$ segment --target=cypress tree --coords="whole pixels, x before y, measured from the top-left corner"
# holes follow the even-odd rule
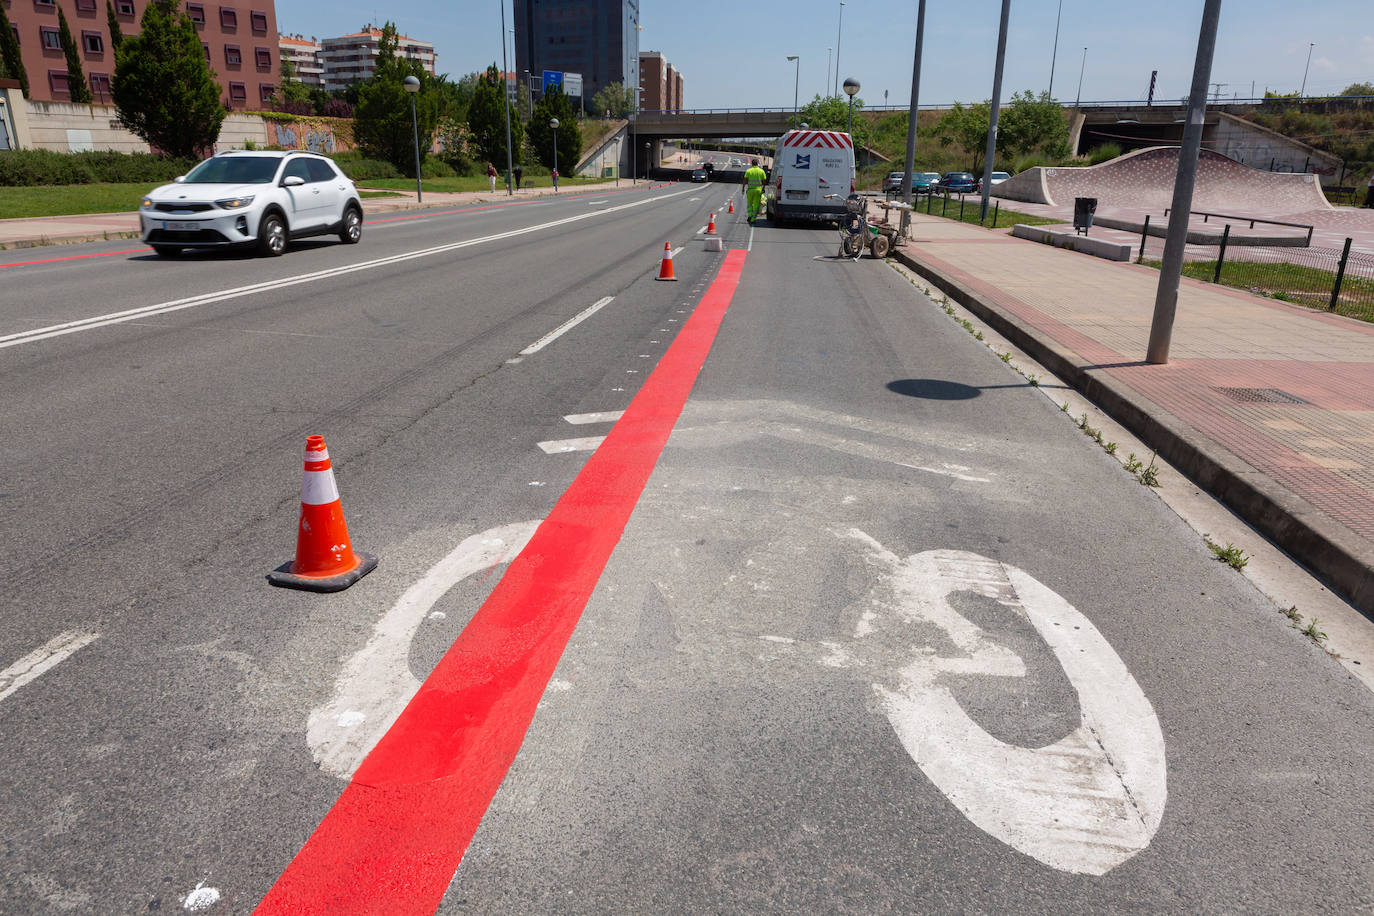
[[[107,14],[107,20],[110,36],[111,47],[110,51],[112,55],[116,54],[123,39],[121,26],[112,0],[106,0]]]
[[[18,42],[4,8],[4,4],[0,2],[0,71],[4,71],[3,75],[20,82],[22,92],[25,97],[29,97],[29,85]]]
[[[79,50],[73,37],[64,13],[59,5],[58,9],[59,23],[59,39],[66,58],[68,83],[71,102],[77,103],[89,103],[92,99],[92,94],[87,84],[81,63]]]

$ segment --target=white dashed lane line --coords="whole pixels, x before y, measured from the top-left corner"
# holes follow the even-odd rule
[[[3,700],[23,686],[29,683],[60,663],[80,649],[97,639],[99,634],[87,633],[71,630],[62,633],[0,672],[0,700]]]

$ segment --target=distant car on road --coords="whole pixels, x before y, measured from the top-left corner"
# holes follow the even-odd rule
[[[940,180],[940,173],[930,172],[922,172],[913,174],[912,183],[913,193],[918,193],[929,194]]]
[[[900,193],[903,180],[905,173],[901,171],[897,171],[889,173],[883,184],[883,191],[886,193]]]
[[[991,185],[995,186],[1011,178],[1009,173],[1001,171],[995,171],[991,173],[990,180]]]
[[[954,193],[970,193],[978,190],[978,181],[970,172],[948,172],[939,180],[938,188]]]
[[[704,168],[694,168],[691,173],[691,182],[707,182],[709,179],[709,172]]]
[[[160,256],[173,257],[186,248],[255,247],[266,256],[281,256],[291,239],[336,233],[345,244],[357,243],[361,238],[363,211],[355,185],[328,157],[304,151],[258,151],[230,150],[205,160],[173,183],[155,189],[142,199],[139,211],[142,240]]]

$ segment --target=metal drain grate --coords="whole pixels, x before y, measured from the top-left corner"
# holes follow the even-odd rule
[[[1238,402],[1249,403],[1304,405],[1309,405],[1309,402],[1278,389],[1269,388],[1219,387],[1215,390]]]

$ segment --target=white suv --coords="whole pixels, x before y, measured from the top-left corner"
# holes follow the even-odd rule
[[[356,187],[329,158],[309,152],[231,150],[208,159],[171,184],[157,188],[142,199],[139,214],[143,240],[160,256],[173,257],[184,248],[207,248],[256,245],[260,252],[270,256],[281,256],[290,240],[314,235],[337,234],[345,244],[360,241],[363,213]]]

